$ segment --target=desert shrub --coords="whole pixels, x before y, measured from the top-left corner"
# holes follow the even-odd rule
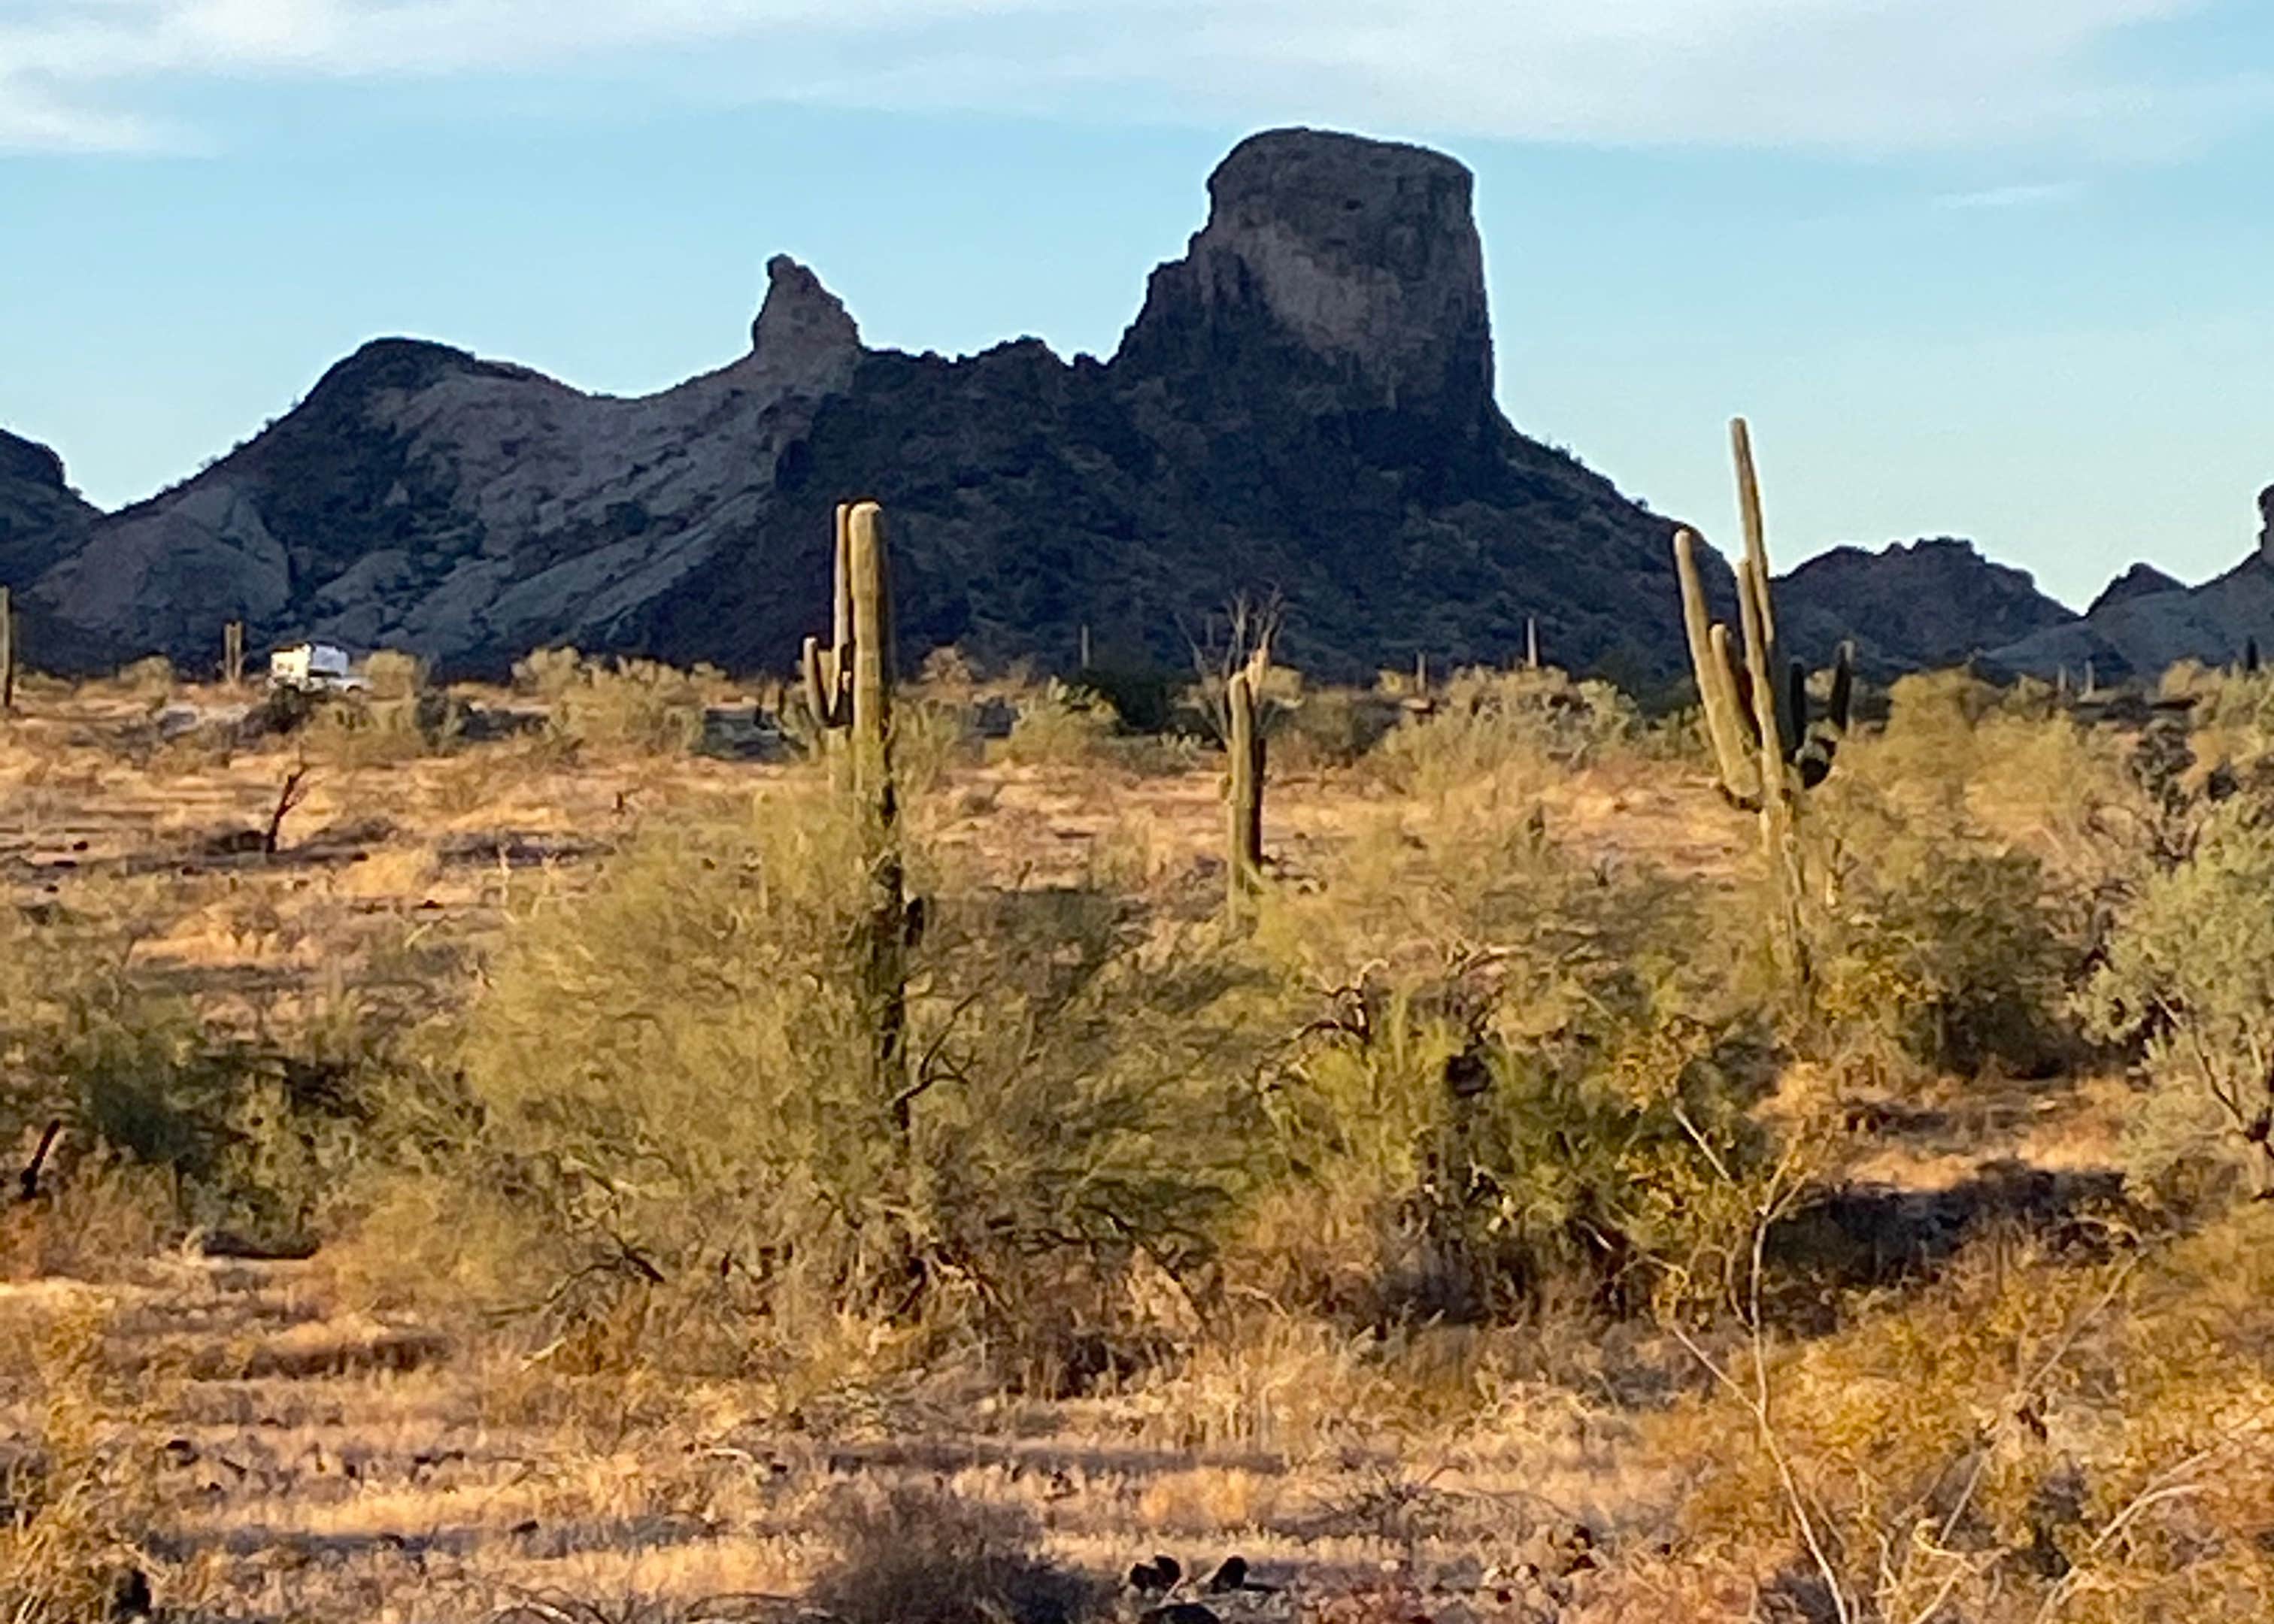
[[[384,649],[373,651],[364,663],[364,674],[371,697],[381,700],[399,699],[418,694],[428,685],[425,663],[416,656],[399,650]]]
[[[120,668],[113,679],[117,685],[137,696],[155,701],[162,701],[170,696],[178,684],[172,661],[162,656],[154,655],[132,662]]]
[[[1269,733],[1272,766],[1299,771],[1352,766],[1380,743],[1396,726],[1401,713],[1396,705],[1349,688],[1306,687],[1288,703]]]
[[[1015,1507],[983,1503],[937,1487],[905,1485],[871,1492],[847,1492],[826,1508],[821,1531],[832,1546],[832,1557],[810,1585],[809,1601],[826,1616],[847,1624],[1071,1624],[1102,1610],[1111,1593],[1093,1579],[1054,1566],[1036,1553],[1042,1532],[1031,1517]]]
[[[2137,866],[2153,810],[2131,760],[2131,745],[2112,730],[2090,727],[2059,709],[1995,689],[1962,672],[1906,675],[1891,690],[1884,726],[1850,738],[1828,790],[1834,797],[1856,786],[1916,826],[1940,822],[2038,860],[2067,933],[2083,937]]]
[[[1459,673],[1445,686],[1433,710],[1390,731],[1370,757],[1390,784],[1407,793],[1428,795],[1507,770],[1570,769],[1589,764],[1635,735],[1639,721],[1633,707],[1617,689],[1603,682],[1575,681],[1559,670],[1469,671]]]
[[[1952,814],[1912,819],[1863,786],[1852,785],[1824,796],[1817,831],[1826,846],[1830,905],[1811,914],[1815,1008],[1833,1043],[1852,1054],[1963,1072],[1993,1062],[2022,1075],[2037,1075],[2074,1050],[2066,1003],[2082,948],[2063,936],[2037,859],[1986,838]]]
[[[327,697],[314,691],[289,684],[269,687],[248,710],[239,726],[239,737],[249,741],[294,734],[307,725],[325,703]]]
[[[604,664],[584,658],[574,649],[538,650],[514,665],[516,689],[544,700],[553,731],[589,748],[664,755],[689,753],[702,742],[707,706],[702,684],[696,676],[659,662],[623,658]]]
[[[896,698],[892,712],[894,766],[902,793],[911,797],[920,796],[935,787],[954,769],[974,763],[979,757],[975,704],[968,695],[926,684],[914,689],[903,689]]]
[[[132,1407],[103,1368],[104,1323],[98,1314],[82,1312],[60,1314],[46,1324],[7,1326],[11,1377],[27,1383],[24,1409],[31,1422],[27,1431],[0,1443],[0,1602],[11,1624],[66,1624],[123,1615],[115,1600],[149,1562],[138,1545],[154,1517],[151,1462],[134,1458],[131,1433],[122,1441],[115,1421]]]
[[[375,687],[371,693],[321,695],[297,732],[302,757],[340,771],[384,766],[448,751],[464,736],[464,706],[453,695],[415,688],[388,693]]]
[[[2079,1263],[2004,1238],[1962,1255],[1940,1281],[1822,1338],[1766,1345],[1758,1379],[1748,1349],[1724,1350],[1736,1390],[1720,1385],[1645,1425],[1651,1449],[1704,1465],[1682,1507],[1690,1554],[1736,1551],[1787,1591],[1816,1591],[1826,1617],[1835,1583],[1853,1619],[1972,1619],[1989,1624],[2255,1615],[2274,1572],[2260,1531],[2274,1471],[2274,1390],[2265,1376],[2266,1214],[2250,1210],[2196,1237],[2133,1258]]]
[[[259,1049],[212,1034],[188,1000],[144,988],[125,970],[132,943],[156,910],[139,895],[117,898],[113,910],[29,920],[11,909],[0,912],[0,1039],[13,1075],[0,1096],[0,1143],[31,1139],[50,1120],[64,1124],[70,1164],[55,1169],[49,1224],[170,1240],[189,1229],[226,1232],[256,1245],[305,1245],[338,1170],[352,1161],[361,1119],[354,1068],[345,1058]],[[34,1238],[30,1252],[52,1258],[61,1237]],[[132,1260],[124,1254],[102,1260],[111,1267]],[[108,1192],[113,1213],[92,1198]]]
[[[2211,822],[2191,855],[2176,866],[2150,872],[2118,915],[2105,956],[2086,989],[2085,1003],[2094,1032],[2111,1041],[2135,1045],[2152,1089],[2153,1107],[2136,1125],[2137,1170],[2149,1181],[2192,1164],[2244,1168],[2259,1193],[2274,1191],[2274,826],[2248,804],[2235,803]]]
[[[1263,914],[1260,940],[1294,984],[1328,990],[1266,1088],[1279,1177],[1260,1200],[1243,1267],[1271,1282],[1280,1301],[1360,1321],[1412,1317],[1495,1318],[1567,1291],[1617,1307],[1719,1290],[1766,1142],[1744,1113],[1766,1078],[1751,1016],[1715,970],[1712,923],[1696,889],[1646,871],[1596,870],[1559,847],[1537,821],[1508,808],[1455,802],[1419,827],[1385,826],[1356,843],[1316,895],[1280,897]]]
[[[1003,893],[945,886],[920,848],[910,866],[928,905],[911,987],[907,1079],[891,1091],[871,1079],[871,1026],[859,978],[865,904],[855,817],[842,801],[809,787],[762,801],[743,818],[659,826],[616,860],[586,896],[545,898],[516,923],[456,1055],[480,1131],[462,1148],[475,1169],[443,1182],[486,1210],[434,1236],[412,1270],[455,1276],[501,1305],[546,1302],[553,1320],[605,1317],[629,1289],[708,1292],[734,1357],[789,1367],[847,1320],[917,1327],[1040,1366],[1112,1328],[1124,1273],[1140,1253],[1178,1268],[1207,1253],[1210,1222],[1239,1178],[1244,1141],[1224,1128],[1238,1096],[1222,1084],[1218,972],[1205,954],[1148,949],[1117,899],[1081,890]],[[513,1237],[501,1255],[452,1256],[452,1236]],[[911,1125],[897,1132],[892,1094],[906,1088]]]
[[[1105,704],[1122,727],[1138,733],[1164,733],[1178,723],[1182,680],[1166,669],[1152,665],[1100,664],[1082,669],[1070,686]]]
[[[1109,754],[1118,725],[1112,707],[1094,694],[1052,680],[1039,689],[1023,694],[1017,703],[1017,714],[1007,737],[998,742],[991,752],[997,758],[1015,765],[1092,765]]]

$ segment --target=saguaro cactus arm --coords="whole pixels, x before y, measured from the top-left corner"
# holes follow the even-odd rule
[[[852,726],[851,688],[856,636],[854,609],[855,590],[851,546],[853,503],[838,503],[833,513],[832,641],[825,646],[817,637],[808,636],[802,644],[800,661],[806,704],[816,726],[825,732],[845,730]]]
[[[1710,621],[1703,585],[1695,560],[1696,535],[1683,528],[1675,531],[1674,548],[1687,638],[1708,740],[1714,759],[1720,786],[1726,799],[1743,805],[1752,801],[1757,794],[1758,768],[1749,756],[1737,689],[1727,646],[1726,628]]]

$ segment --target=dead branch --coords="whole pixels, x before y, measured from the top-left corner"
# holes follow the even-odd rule
[[[265,833],[263,844],[264,855],[273,856],[277,853],[283,823],[287,816],[305,798],[307,792],[307,768],[304,763],[295,766],[284,779]]]

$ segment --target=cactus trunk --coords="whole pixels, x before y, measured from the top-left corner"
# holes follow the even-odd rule
[[[233,689],[241,687],[244,678],[245,651],[245,628],[242,620],[231,620],[224,626],[223,681],[227,687]]]
[[[885,523],[877,503],[839,504],[835,517],[832,643],[825,650],[816,636],[804,638],[800,657],[807,704],[824,736],[840,730],[849,736],[841,763],[859,820],[863,906],[860,947],[861,1006],[870,1036],[870,1082],[899,1135],[907,1138],[915,1093],[907,1072],[907,960],[921,915],[907,896],[892,756],[893,636]]]
[[[14,710],[17,666],[17,650],[11,589],[0,585],[0,713]]]
[[[904,1137],[910,1128],[911,1100],[906,1073],[907,981],[908,908],[897,823],[897,798],[892,756],[892,628],[884,520],[877,503],[864,502],[850,508],[840,530],[840,554],[847,567],[840,578],[839,608],[849,622],[851,646],[839,648],[835,662],[841,679],[849,653],[850,783],[861,821],[866,892],[863,954],[863,1001],[870,1031],[875,1081],[886,1100],[894,1127]]]
[[[1254,680],[1249,669],[1236,672],[1228,681],[1227,902],[1233,918],[1245,917],[1251,898],[1261,886],[1262,852],[1262,799],[1265,771],[1265,744],[1256,721]]]
[[[1803,986],[1809,978],[1801,916],[1803,881],[1794,802],[1794,787],[1788,763],[1798,751],[1798,718],[1781,714],[1778,701],[1776,642],[1762,508],[1748,425],[1739,417],[1730,425],[1745,538],[1745,556],[1738,576],[1741,617],[1759,741],[1760,823],[1772,891],[1772,945],[1781,966]]]

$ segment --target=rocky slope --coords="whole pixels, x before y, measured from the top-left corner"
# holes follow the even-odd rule
[[[1993,658],[2006,669],[2051,677],[2064,668],[2077,675],[2090,661],[2099,680],[2152,679],[2182,658],[2222,665],[2240,659],[2253,639],[2263,650],[2274,650],[2274,485],[2257,498],[2262,523],[2256,549],[2226,574],[2190,589],[2145,566],[2135,566],[2100,595],[2086,616],[1996,650]]]
[[[2143,561],[2135,563],[2111,582],[2095,598],[2085,613],[2089,618],[2131,598],[2186,590],[2184,583]]]
[[[1842,639],[1856,642],[1859,666],[1873,675],[1950,665],[2075,619],[2074,612],[2038,590],[2029,573],[1985,560],[1968,540],[1939,538],[1891,545],[1874,554],[1852,545],[1835,548],[1802,565],[1777,582],[1781,637],[1795,656],[1819,665],[1828,663]]]
[[[188,482],[120,514],[53,523],[30,597],[50,620],[49,663],[105,664],[151,650],[209,663],[226,619],[245,618],[257,643],[305,635],[412,649],[449,671],[496,671],[531,646],[561,643],[744,667],[782,666],[825,608],[830,508],[855,494],[883,499],[894,523],[900,628],[910,654],[952,642],[981,657],[1068,664],[1086,623],[1103,658],[1185,662],[1188,637],[1235,593],[1285,595],[1288,657],[1321,675],[1365,676],[1379,665],[1510,658],[1534,615],[1551,657],[1635,679],[1671,675],[1683,662],[1665,522],[1574,461],[1519,435],[1494,404],[1492,342],[1467,169],[1429,150],[1299,130],[1244,141],[1209,178],[1210,215],[1183,256],[1153,273],[1142,309],[1112,358],[1063,360],[1031,339],[959,360],[864,350],[851,318],[806,268],[777,258],[749,353],[720,370],[643,400],[590,396],[525,369],[406,339],[373,342],[331,370],[303,403],[257,439]]]
[[[19,581],[37,571],[43,560],[79,545],[99,514],[67,486],[62,460],[49,447],[0,430],[0,582]]]

